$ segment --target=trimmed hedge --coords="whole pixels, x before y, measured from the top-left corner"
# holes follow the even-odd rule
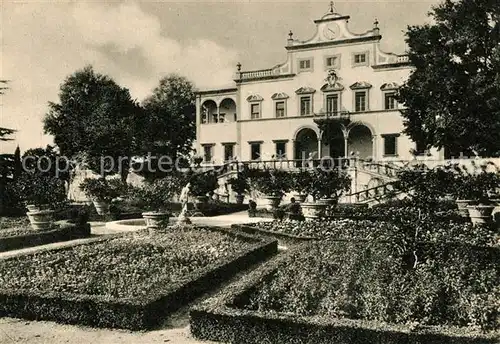
[[[237,237],[254,244],[240,255],[226,258],[219,263],[202,270],[198,270],[175,282],[158,283],[156,291],[138,298],[123,298],[119,299],[106,296],[73,294],[52,292],[40,294],[29,290],[10,290],[0,289],[0,316],[6,316],[29,319],[42,320],[51,320],[63,323],[87,325],[97,327],[123,328],[133,330],[151,329],[159,325],[165,316],[198,297],[219,283],[231,277],[238,272],[277,253],[277,241],[268,239],[263,239],[241,233],[234,233],[226,229],[213,227],[208,229],[222,232],[228,235]],[[129,234],[118,234],[101,238],[91,239],[86,243],[79,245],[87,245],[117,237],[124,236]],[[54,250],[64,250],[72,247],[62,247]]]
[[[368,343],[389,344],[491,344],[500,342],[499,332],[485,334],[476,329],[439,326],[422,326],[416,329],[406,325],[389,324],[375,321],[343,319],[324,316],[304,316],[274,312],[261,312],[241,308],[261,283],[272,278],[276,270],[289,259],[289,255],[302,247],[298,246],[288,253],[277,257],[267,264],[263,265],[236,283],[226,288],[214,297],[191,309],[190,314],[190,327],[192,335],[199,339],[232,343],[259,344],[263,343],[276,344],[364,344]]]
[[[89,237],[91,232],[91,228],[89,224],[74,224],[67,221],[61,221],[57,223],[58,227],[51,230],[41,231],[34,231],[28,234],[0,238],[0,252],[36,246],[52,243],[72,240],[76,239]]]

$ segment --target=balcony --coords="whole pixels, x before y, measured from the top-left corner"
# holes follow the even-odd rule
[[[237,71],[235,77],[235,82],[239,83],[240,82],[250,81],[257,80],[266,80],[293,76],[293,74],[282,73],[279,66],[273,68],[251,71]]]

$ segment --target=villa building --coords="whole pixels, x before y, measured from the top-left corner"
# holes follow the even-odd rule
[[[314,21],[317,31],[311,39],[304,41],[296,40],[290,32],[286,47],[287,61],[270,69],[251,71],[242,71],[238,63],[234,88],[198,91],[196,102],[197,152],[202,155],[206,164],[219,164],[236,158],[241,161],[332,157],[336,158],[357,154],[360,158],[371,159],[375,161],[406,160],[412,157],[410,150],[418,148],[403,132],[403,122],[400,112],[401,106],[394,98],[395,91],[408,77],[412,69],[408,56],[385,52],[380,49],[381,36],[377,20],[369,31],[361,34],[352,33],[347,25],[350,17],[335,13],[332,5],[329,13]]]

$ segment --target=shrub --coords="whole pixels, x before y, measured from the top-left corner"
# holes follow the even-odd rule
[[[228,182],[229,185],[231,185],[231,189],[235,192],[240,195],[244,194],[249,191],[250,191],[250,187],[247,176],[242,172],[238,172],[236,177],[231,178]]]
[[[85,194],[89,197],[93,199],[101,200],[109,202],[113,199],[125,193],[126,187],[120,180],[114,179],[108,180],[104,178],[85,178],[80,185],[80,187]]]
[[[169,204],[171,203],[173,195],[178,192],[179,186],[178,180],[174,177],[166,177],[162,179],[157,179],[151,182],[146,182],[143,186],[137,187],[129,186],[128,197],[132,199],[141,209],[152,211],[165,211],[169,210]]]
[[[66,200],[66,194],[63,180],[54,177],[37,174],[24,173],[16,180],[15,185],[16,190],[19,194],[19,198],[27,204],[31,204],[39,206],[42,205],[48,205],[53,208],[56,208],[62,205]]]
[[[283,197],[285,193],[290,191],[290,173],[286,171],[281,170],[255,169],[250,169],[248,173],[250,180],[251,185],[254,189],[263,194],[269,196]]]
[[[337,200],[340,198],[343,193],[349,191],[351,186],[351,178],[346,173],[339,169],[326,169],[319,167],[312,171],[310,182],[305,189],[309,195],[310,195],[316,200],[323,198],[333,198]]]
[[[193,196],[205,196],[209,193],[217,189],[219,185],[217,176],[214,171],[207,171],[209,172],[193,173],[189,176],[190,190]]]
[[[290,177],[290,189],[299,193],[300,194],[306,194],[309,190],[310,192],[310,186],[313,181],[313,175],[308,170],[302,169],[298,172],[292,173]]]

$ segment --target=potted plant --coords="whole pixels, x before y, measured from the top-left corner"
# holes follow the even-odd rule
[[[472,176],[466,169],[461,167],[458,165],[454,165],[453,168],[454,172],[453,185],[451,189],[453,195],[459,212],[462,217],[469,218],[469,212],[467,207],[473,203],[473,200],[476,195],[472,181]]]
[[[275,211],[278,207],[284,194],[290,190],[290,175],[288,172],[281,170],[264,170],[254,169],[249,171],[249,176],[251,185],[254,189],[263,194],[263,198],[265,202],[264,206],[267,211]]]
[[[472,189],[471,197],[474,201],[466,207],[472,222],[474,225],[481,224],[490,223],[492,219],[492,214],[496,204],[490,197],[490,194],[495,193],[500,183],[500,179],[497,173],[483,171],[470,177],[470,182]]]
[[[80,189],[85,193],[87,197],[91,198],[96,210],[99,215],[106,215],[110,213],[110,206],[111,202],[114,198],[118,197],[123,190],[123,185],[120,180],[108,180],[104,178],[85,178],[80,185]]]
[[[231,190],[236,193],[236,200],[237,204],[243,204],[244,198],[244,194],[248,192],[250,190],[250,186],[247,178],[242,172],[238,172],[236,177],[232,178],[227,182],[231,186]]]
[[[312,181],[312,174],[307,170],[302,169],[298,172],[291,174],[290,182],[291,182],[290,189],[296,192],[294,196],[296,200],[300,203],[304,203],[308,195],[307,190],[308,192],[308,187]]]
[[[218,180],[217,176],[215,172],[210,170],[211,171],[205,172],[195,173],[191,174],[189,181],[190,183],[190,193],[194,196],[195,200],[194,205],[197,210],[201,210],[206,203],[208,202],[208,198],[207,194],[211,193],[219,187]]]
[[[146,226],[152,235],[156,230],[166,228],[169,222],[171,215],[170,206],[171,200],[173,195],[179,187],[172,178],[167,177],[145,182],[142,186],[138,187],[129,186],[128,196],[146,212],[141,213],[146,222]]]
[[[53,225],[54,210],[59,208],[66,200],[66,195],[63,181],[55,177],[38,174],[33,174],[25,173],[16,180],[16,187],[20,197],[24,202],[28,210],[27,215],[34,230],[38,230],[51,229]]]
[[[351,178],[345,173],[336,169],[324,169],[319,167],[312,171],[311,172],[311,179],[306,189],[308,194],[313,197],[313,203],[305,203],[301,204],[305,219],[313,219],[323,217],[327,208],[333,204],[336,204],[343,193],[349,191],[351,186]]]

